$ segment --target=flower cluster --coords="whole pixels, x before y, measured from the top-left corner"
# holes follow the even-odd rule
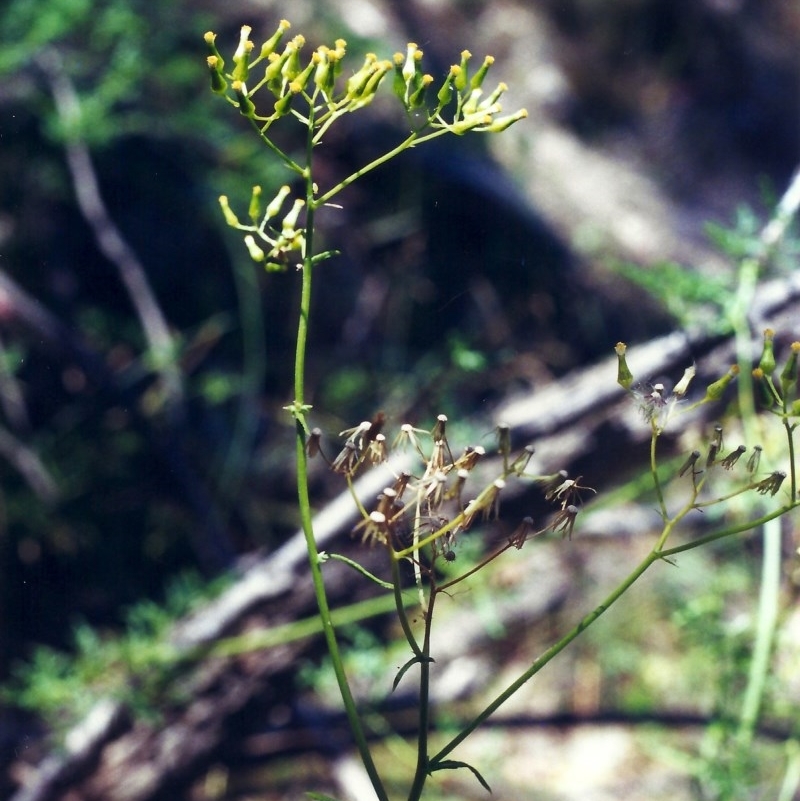
[[[262,190],[260,186],[253,187],[248,213],[251,222],[244,225],[230,207],[227,196],[220,196],[219,201],[225,220],[231,227],[248,232],[243,239],[252,259],[263,264],[268,271],[284,270],[292,260],[301,261],[305,252],[305,242],[304,227],[297,222],[305,204],[302,199],[296,198],[288,212],[281,219],[279,227],[271,223],[280,213],[286,199],[292,193],[289,185],[283,185],[261,214],[261,196]],[[262,245],[268,246],[266,252]],[[255,240],[257,236],[261,244]]]
[[[470,492],[476,467],[487,454],[484,446],[468,446],[457,456],[453,454],[447,436],[447,416],[439,415],[431,431],[419,429],[409,424],[403,424],[392,446],[396,449],[411,449],[421,460],[422,468],[420,474],[402,473],[378,495],[373,510],[362,509],[362,518],[354,530],[364,541],[381,543],[391,548],[397,558],[407,556],[419,563],[423,550],[428,548],[433,562],[439,555],[449,562],[455,561],[458,536],[471,530],[476,523],[498,520],[500,512],[500,499],[510,479],[530,479],[541,488],[546,500],[556,505],[558,509],[545,526],[537,530],[531,517],[525,517],[491,559],[511,547],[519,549],[529,537],[551,531],[571,537],[583,493],[596,491],[581,484],[581,477],[571,480],[565,470],[543,476],[529,474],[526,469],[534,453],[533,447],[527,446],[512,457],[510,450],[510,429],[501,423],[497,428],[498,449],[503,461],[503,469],[478,492]],[[328,460],[321,447],[321,431],[314,429],[306,442],[309,456],[321,454],[334,471],[346,477],[350,484],[358,471],[386,460],[388,453],[387,441],[382,431],[385,419],[382,414],[340,433],[344,440],[338,455]]]
[[[731,449],[724,449],[723,427],[716,423],[705,450],[695,449],[689,454],[678,471],[678,477],[690,476],[696,493],[711,469],[718,468],[731,472],[742,463],[749,477],[746,484],[720,501],[752,489],[760,494],[774,496],[779,492],[787,475],[783,470],[774,470],[764,477],[758,476],[763,448],[759,445],[754,445],[747,459],[742,459],[747,452],[747,446],[740,444]],[[762,353],[757,367],[752,371],[753,380],[760,388],[767,410],[783,419],[787,429],[793,430],[796,423],[789,423],[790,418],[800,416],[800,404],[798,382],[798,355],[800,351],[800,342],[793,342],[785,364],[778,377],[774,377],[777,365],[774,353],[774,331],[766,329],[763,335]],[[627,363],[625,343],[618,343],[615,348],[618,361],[618,383],[631,394],[645,419],[652,425],[654,436],[660,435],[675,411],[677,404],[683,400],[695,371],[693,366],[688,368],[681,380],[669,395],[661,383],[650,385],[636,384]],[[739,373],[739,365],[733,365],[721,378],[707,386],[704,396],[688,408],[692,409],[704,403],[720,400],[731,383]]]
[[[462,51],[460,63],[452,66],[436,92],[433,88],[434,77],[422,71],[423,53],[415,43],[409,43],[405,53],[396,53],[392,59],[380,59],[373,53],[366,54],[362,65],[345,80],[341,79],[348,43],[338,38],[332,46],[320,45],[305,59],[300,55],[306,43],[303,35],[297,35],[280,47],[291,23],[282,19],[275,32],[258,50],[250,38],[251,26],[242,27],[238,46],[232,58],[233,67],[226,71],[226,62],[217,49],[213,32],[206,33],[205,41],[209,51],[207,62],[212,90],[226,97],[245,116],[257,123],[263,133],[277,120],[290,114],[315,127],[314,143],[318,142],[334,120],[371,103],[385,77],[393,72],[392,89],[407,112],[425,111],[423,128],[429,126],[461,135],[469,130],[499,132],[528,115],[524,109],[502,117],[500,99],[508,87],[502,82],[484,98],[483,82],[494,59],[488,55],[476,70],[470,74],[471,53]],[[271,97],[267,111],[259,112],[252,98],[263,88]],[[449,120],[443,115],[452,110]]]

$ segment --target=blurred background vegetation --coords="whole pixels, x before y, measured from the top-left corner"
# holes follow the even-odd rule
[[[687,239],[701,243],[703,222],[730,219],[743,201],[762,209],[759,186],[781,191],[798,159],[800,14],[796,5],[775,0],[458,1],[436,3],[248,2],[113,0],[7,0],[0,16],[0,679],[37,643],[68,648],[76,623],[118,628],[134,601],[162,598],[168,578],[190,569],[210,580],[252,550],[272,548],[296,528],[289,449],[292,431],[280,409],[288,400],[296,277],[261,274],[220,219],[216,196],[224,193],[245,203],[252,183],[275,187],[285,180],[239,117],[207,91],[202,34],[210,28],[231,45],[245,21],[265,37],[284,15],[313,43],[344,35],[353,51],[393,52],[414,39],[425,50],[431,71],[444,71],[463,47],[497,55],[496,75],[511,85],[514,104],[532,109],[531,127],[497,143],[451,141],[375,174],[345,197],[346,210],[320,216],[324,239],[344,255],[323,268],[317,292],[310,381],[320,424],[333,434],[383,408],[392,418],[424,423],[439,411],[474,416],[511,392],[530,390],[608,352],[610,342],[643,339],[672,327],[671,309],[621,281],[608,264],[613,256],[643,268],[649,253],[620,252],[585,226],[581,207],[552,192],[537,205],[536,177],[525,172],[526,155],[554,129],[581,152],[601,152],[608,164],[644,177],[663,203],[652,216],[653,231],[677,208],[680,222],[660,257],[680,259]],[[323,157],[328,175],[341,175],[395,138],[401,119],[377,103],[369,125],[332,132]],[[135,310],[137,298],[120,270],[140,265],[168,332],[160,352],[152,345],[158,328]],[[107,215],[92,220],[78,200],[80,184],[95,176]],[[101,242],[115,228],[130,248],[115,260]],[[609,191],[602,181],[577,190],[588,197]],[[90,156],[90,173],[76,168],[81,152]]]

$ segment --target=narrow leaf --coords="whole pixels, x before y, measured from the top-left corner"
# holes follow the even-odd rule
[[[414,665],[424,660],[420,657],[415,655],[406,663],[400,668],[392,684],[392,692],[396,689],[406,672]],[[424,661],[434,662],[433,658],[427,657]]]
[[[490,793],[492,792],[489,785],[477,769],[470,765],[464,762],[453,760],[445,760],[430,767],[430,774],[437,770],[455,769],[466,768],[472,773],[483,787]]]

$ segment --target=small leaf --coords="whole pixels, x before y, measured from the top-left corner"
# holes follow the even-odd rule
[[[446,760],[441,762],[440,762],[430,768],[429,772],[432,773],[437,770],[454,769],[466,768],[472,773],[483,787],[490,793],[492,792],[490,787],[477,769],[470,765],[464,762],[453,760]]]
[[[392,692],[396,689],[406,672],[414,665],[423,661],[422,657],[416,656],[416,655],[400,668],[392,684]],[[424,661],[434,662],[433,658],[427,657]]]
[[[313,801],[340,801],[334,797],[324,794],[313,792],[306,792],[305,795]]]

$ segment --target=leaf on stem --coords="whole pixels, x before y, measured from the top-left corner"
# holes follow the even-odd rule
[[[392,693],[396,689],[406,672],[413,666],[418,663],[427,662],[432,663],[436,660],[430,657],[423,657],[415,655],[399,669],[392,684]]]
[[[467,768],[472,773],[483,787],[490,793],[492,792],[489,785],[477,769],[465,762],[454,760],[446,760],[430,766],[430,773],[439,770]]]

